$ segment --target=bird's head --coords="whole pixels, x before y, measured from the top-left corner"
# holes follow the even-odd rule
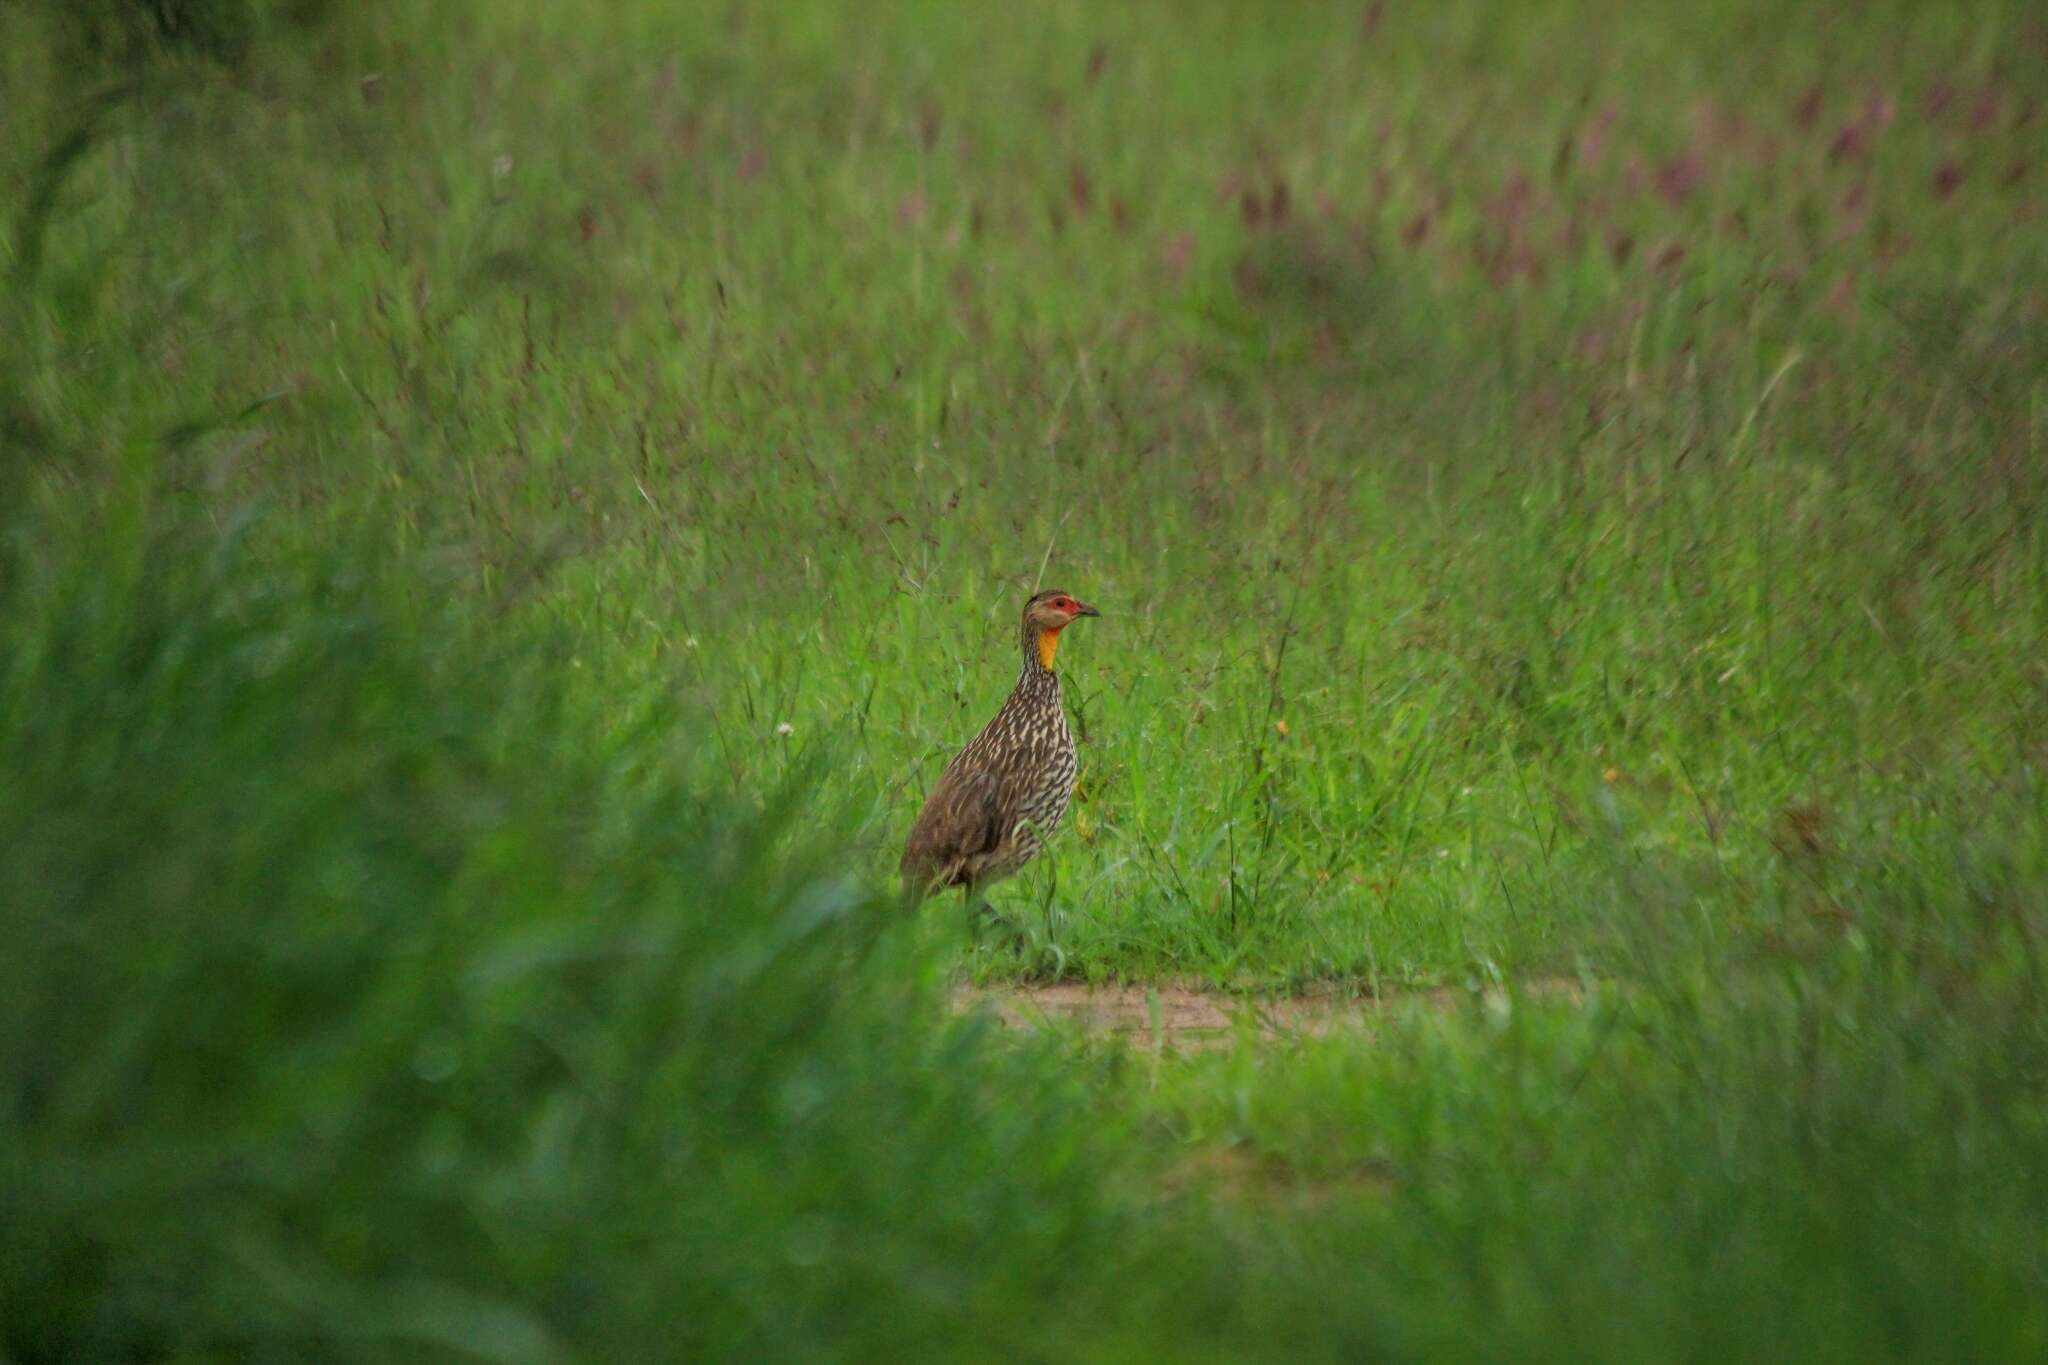
[[[1051,669],[1060,631],[1078,618],[1100,616],[1097,609],[1060,590],[1048,590],[1035,594],[1026,605],[1023,618],[1024,632],[1028,647],[1034,651],[1040,667]]]

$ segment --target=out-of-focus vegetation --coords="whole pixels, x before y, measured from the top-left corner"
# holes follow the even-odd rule
[[[2040,525],[2048,409],[2048,27],[2025,6],[1255,6],[340,6],[165,3],[0,7],[0,1360],[926,1358],[2027,1358],[2048,1351],[2047,548]],[[881,880],[923,787],[1009,685],[1014,607],[1041,575],[1105,607],[1061,653],[1084,760],[1079,800],[1051,854],[997,894],[1016,930],[969,942],[948,907],[900,920]],[[1448,982],[1452,1010],[1381,1004],[1365,1029],[1188,1054],[997,1030],[947,1003],[961,968],[990,984],[1044,976],[1399,993]]]

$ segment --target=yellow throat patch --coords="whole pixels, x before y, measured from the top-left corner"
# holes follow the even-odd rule
[[[1041,631],[1036,645],[1041,666],[1048,670],[1052,669],[1059,633],[1055,628]]]

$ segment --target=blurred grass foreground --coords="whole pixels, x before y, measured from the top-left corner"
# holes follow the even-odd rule
[[[1298,5],[442,5],[108,1],[0,5],[0,1362],[852,1360],[2048,1359],[2048,268],[2048,21],[2028,5]],[[1013,604],[1046,572],[1105,605],[1102,629],[1062,653],[1084,764],[1072,827],[1009,896],[1018,934],[971,943],[946,908],[905,921],[883,877],[919,790],[1008,684]],[[1005,1028],[956,999],[962,974],[1000,991],[1042,980],[1333,994],[1348,1024],[1274,1038],[1251,1015],[1209,1049]]]

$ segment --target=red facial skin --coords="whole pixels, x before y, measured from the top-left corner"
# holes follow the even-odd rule
[[[1045,606],[1064,615],[1067,619],[1043,628],[1038,641],[1038,652],[1040,665],[1048,669],[1052,668],[1060,631],[1074,620],[1092,612],[1083,604],[1067,595],[1047,600]]]

